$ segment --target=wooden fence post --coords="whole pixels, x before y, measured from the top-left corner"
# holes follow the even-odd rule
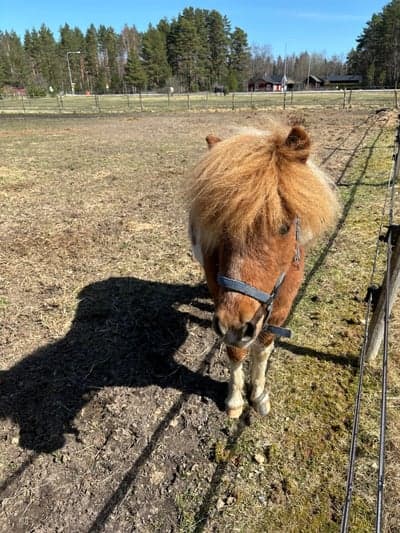
[[[398,109],[398,97],[397,90],[394,90],[394,105],[395,109]]]
[[[348,108],[351,108],[352,91],[352,90],[351,88],[349,91],[348,101],[347,102]]]
[[[370,325],[370,336],[368,340],[366,351],[366,361],[370,361],[375,359],[378,353],[382,343],[384,334],[384,328],[387,287],[387,282],[389,282],[389,313],[390,315],[395,298],[400,286],[400,238],[398,238],[391,255],[391,267],[389,275],[385,274],[385,279],[381,289],[376,307],[374,311]]]
[[[374,311],[369,328],[370,332],[367,344],[365,357],[367,362],[375,359],[378,353],[382,343],[384,335],[386,301],[387,291],[389,294],[389,315],[390,315],[395,298],[400,287],[400,226],[396,226],[392,225],[388,230],[391,234],[391,239],[394,246],[391,252],[390,268],[390,272],[385,274],[384,282],[381,288],[377,304]],[[394,156],[395,161],[392,178],[394,181],[398,178],[400,171],[400,125],[396,136],[397,150]],[[386,289],[389,282],[389,290]]]

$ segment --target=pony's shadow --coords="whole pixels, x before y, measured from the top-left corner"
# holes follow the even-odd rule
[[[63,446],[66,433],[76,433],[73,423],[75,416],[100,388],[112,386],[145,387],[151,385],[178,389],[187,394],[195,394],[211,398],[221,409],[226,385],[174,361],[174,354],[185,341],[188,335],[187,326],[188,321],[195,321],[205,326],[209,326],[209,319],[196,318],[193,314],[178,311],[179,304],[190,304],[202,310],[210,311],[210,305],[202,299],[208,297],[205,286],[176,285],[131,278],[112,278],[86,286],[80,293],[76,314],[69,332],[61,339],[37,350],[10,369],[0,374],[0,416],[10,418],[20,426],[20,446],[39,452],[51,452]],[[200,360],[193,366],[200,367]]]

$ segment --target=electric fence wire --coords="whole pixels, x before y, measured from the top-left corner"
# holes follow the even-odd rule
[[[364,339],[361,349],[359,363],[359,376],[354,409],[352,430],[349,455],[349,463],[346,484],[346,493],[343,508],[340,532],[347,533],[349,528],[350,511],[353,491],[357,442],[360,420],[363,382],[366,354],[369,338],[369,330],[372,308],[373,292],[370,290],[367,297],[367,307],[365,315]],[[389,197],[390,197],[389,222],[390,224],[393,218],[394,193],[394,188],[396,169],[397,165],[393,164],[391,169],[387,185],[382,211],[380,225],[376,242],[373,265],[370,280],[370,286],[372,288],[376,273],[381,240],[380,237],[384,224],[384,220]],[[378,479],[382,482],[382,489],[379,489],[381,495],[376,501],[380,501],[379,508],[377,502],[377,512],[382,518],[382,508],[383,482],[384,470],[383,466],[384,462],[384,450],[382,450],[382,471],[379,469]],[[400,125],[399,127],[394,147],[394,158],[397,164],[400,129]],[[384,389],[387,389],[387,378],[385,377]],[[383,423],[386,424],[386,409]],[[385,317],[385,330],[387,325]],[[390,266],[387,265],[387,273]],[[381,428],[382,426],[382,415],[381,417]],[[388,251],[390,247],[388,242]],[[387,288],[389,287],[389,283],[387,283]],[[381,517],[379,521],[381,525]]]
[[[395,152],[393,157],[394,161],[393,166],[393,177],[391,183],[391,194],[389,212],[387,247],[386,274],[386,289],[385,302],[384,325],[383,353],[382,362],[381,395],[380,439],[379,448],[379,455],[378,478],[377,495],[375,532],[381,532],[383,521],[385,469],[385,446],[386,434],[387,412],[388,363],[389,341],[389,325],[391,306],[391,295],[390,288],[391,284],[392,262],[392,236],[394,205],[395,187],[399,172],[399,152],[400,130],[400,123],[397,130],[396,145]]]

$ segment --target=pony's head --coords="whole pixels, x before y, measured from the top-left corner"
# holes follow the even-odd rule
[[[310,138],[301,126],[281,127],[271,133],[257,132],[246,133],[223,141],[214,136],[208,136],[207,141],[210,149],[194,170],[190,188],[191,220],[201,245],[208,284],[216,304],[214,328],[227,344],[244,348],[250,345],[260,334],[272,301],[264,305],[246,290],[242,291],[218,281],[226,278],[241,282],[268,294],[277,293],[273,306],[272,319],[277,326],[285,320],[301,281],[303,270],[303,246],[314,241],[334,224],[339,210],[335,188],[328,178],[309,160]],[[286,276],[281,287],[276,286]]]

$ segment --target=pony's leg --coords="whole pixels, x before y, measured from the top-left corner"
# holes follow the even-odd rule
[[[229,359],[230,377],[228,396],[225,403],[228,416],[231,418],[239,418],[243,410],[244,402],[243,398],[244,386],[243,360],[246,355],[246,351],[230,347],[227,347],[227,351]]]
[[[270,410],[270,403],[268,391],[265,387],[266,375],[266,370],[269,357],[273,350],[274,346],[274,342],[272,342],[267,346],[256,343],[251,352],[251,396],[250,398],[256,411],[263,416],[267,415]]]
[[[244,403],[243,396],[244,384],[243,365],[242,361],[236,361],[229,359],[230,373],[229,392],[225,403],[228,416],[231,418],[239,418],[242,413]]]

